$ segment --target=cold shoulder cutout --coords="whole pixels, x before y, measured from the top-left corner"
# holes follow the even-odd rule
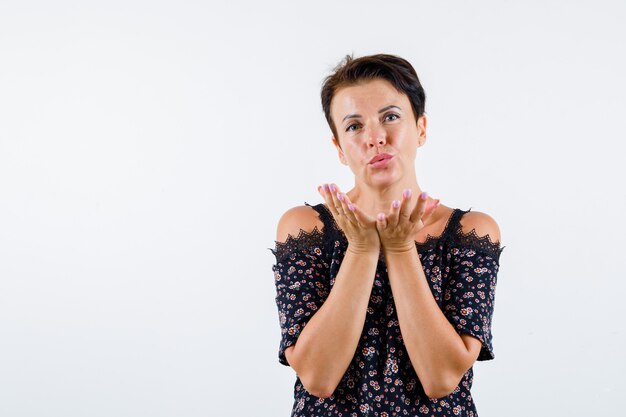
[[[280,218],[277,233],[277,238],[274,249],[269,248],[276,257],[280,258],[298,248],[304,248],[322,240],[323,238],[323,232],[319,230],[324,228],[324,223],[315,209],[312,209],[310,205],[306,205],[294,207],[286,211]]]

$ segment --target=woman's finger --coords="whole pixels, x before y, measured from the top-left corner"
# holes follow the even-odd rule
[[[357,224],[352,211],[348,209],[348,203],[346,194],[341,192],[342,191],[337,191],[336,196],[339,201],[341,205],[342,215],[345,219],[345,220],[354,224]]]
[[[387,227],[395,228],[398,226],[400,219],[400,212],[402,204],[400,200],[394,200],[391,202],[389,214],[387,218]]]
[[[322,184],[322,190],[325,201],[327,206],[333,217],[337,220],[339,215],[337,208],[338,204],[334,200],[333,196],[334,192],[331,191],[331,186],[327,183]]]
[[[377,226],[378,230],[385,230],[387,227],[387,221],[385,213],[382,213],[382,212],[377,215]]]
[[[424,215],[422,218],[423,223],[430,218],[433,213],[434,213],[436,208],[440,206],[440,199],[437,199],[432,202],[425,211]]]
[[[428,198],[428,194],[427,192],[423,192],[418,196],[418,201],[411,214],[410,218],[411,222],[416,222],[420,219],[421,219],[424,213],[426,207],[426,203]]]
[[[342,196],[343,200],[342,201],[345,212],[347,219],[353,223],[353,224],[361,226],[361,225],[358,218],[357,219],[357,214],[355,205],[351,202],[347,194],[343,193]]]
[[[332,193],[328,184],[326,183],[319,187],[318,188],[318,189],[322,195],[327,206],[329,211],[330,211],[332,216],[336,219],[338,216],[332,197]]]
[[[339,191],[337,186],[333,183],[331,183],[330,185],[329,183],[330,194],[332,199],[333,209],[337,217],[338,220],[340,216],[344,216],[344,209],[343,209],[341,201],[339,200],[337,196]]]
[[[410,219],[411,212],[410,209],[410,202],[412,191],[409,187],[403,191],[400,209],[399,210],[398,224],[403,224],[407,223]]]

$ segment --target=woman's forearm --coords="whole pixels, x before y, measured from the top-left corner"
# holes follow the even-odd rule
[[[384,253],[401,332],[406,348],[414,368],[428,396],[432,398],[436,398],[449,394],[454,388],[471,363],[470,355],[462,339],[444,315],[433,296],[417,252],[414,247],[412,250],[401,253]]]
[[[301,331],[293,351],[293,366],[307,391],[319,397],[327,397],[331,395],[341,380],[354,356],[364,325],[379,256],[379,252],[357,253],[348,246],[332,288],[326,300]]]

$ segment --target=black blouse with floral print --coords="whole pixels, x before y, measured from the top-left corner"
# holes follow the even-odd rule
[[[296,374],[292,417],[343,416],[374,416],[378,417],[401,416],[478,416],[470,391],[473,380],[473,368],[469,369],[451,394],[441,398],[430,398],[425,394],[402,341],[398,319],[383,257],[381,251],[361,338],[353,359],[338,386],[329,398],[319,398],[307,392]],[[486,236],[479,237],[474,230],[463,234],[460,222],[461,217],[472,209],[465,211],[457,208],[453,210],[441,235],[433,237],[429,235],[424,243],[416,242],[416,248],[434,298],[450,322],[460,334],[471,334],[483,342],[478,360],[494,359],[491,327],[500,254],[504,248]],[[289,236],[285,243],[275,242],[275,249],[270,249],[277,259],[272,267],[276,286],[276,300],[281,331],[278,359],[281,364],[289,366],[284,353],[286,348],[294,344],[308,321],[320,307],[331,291],[347,246],[346,238],[323,203],[313,206],[304,203],[317,211],[324,226],[322,232],[315,227],[311,233],[301,230],[297,237]]]

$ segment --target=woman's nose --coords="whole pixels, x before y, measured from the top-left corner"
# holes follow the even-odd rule
[[[377,146],[382,146],[386,144],[386,134],[385,130],[381,127],[374,127],[370,129],[369,136],[369,143],[372,147]]]

